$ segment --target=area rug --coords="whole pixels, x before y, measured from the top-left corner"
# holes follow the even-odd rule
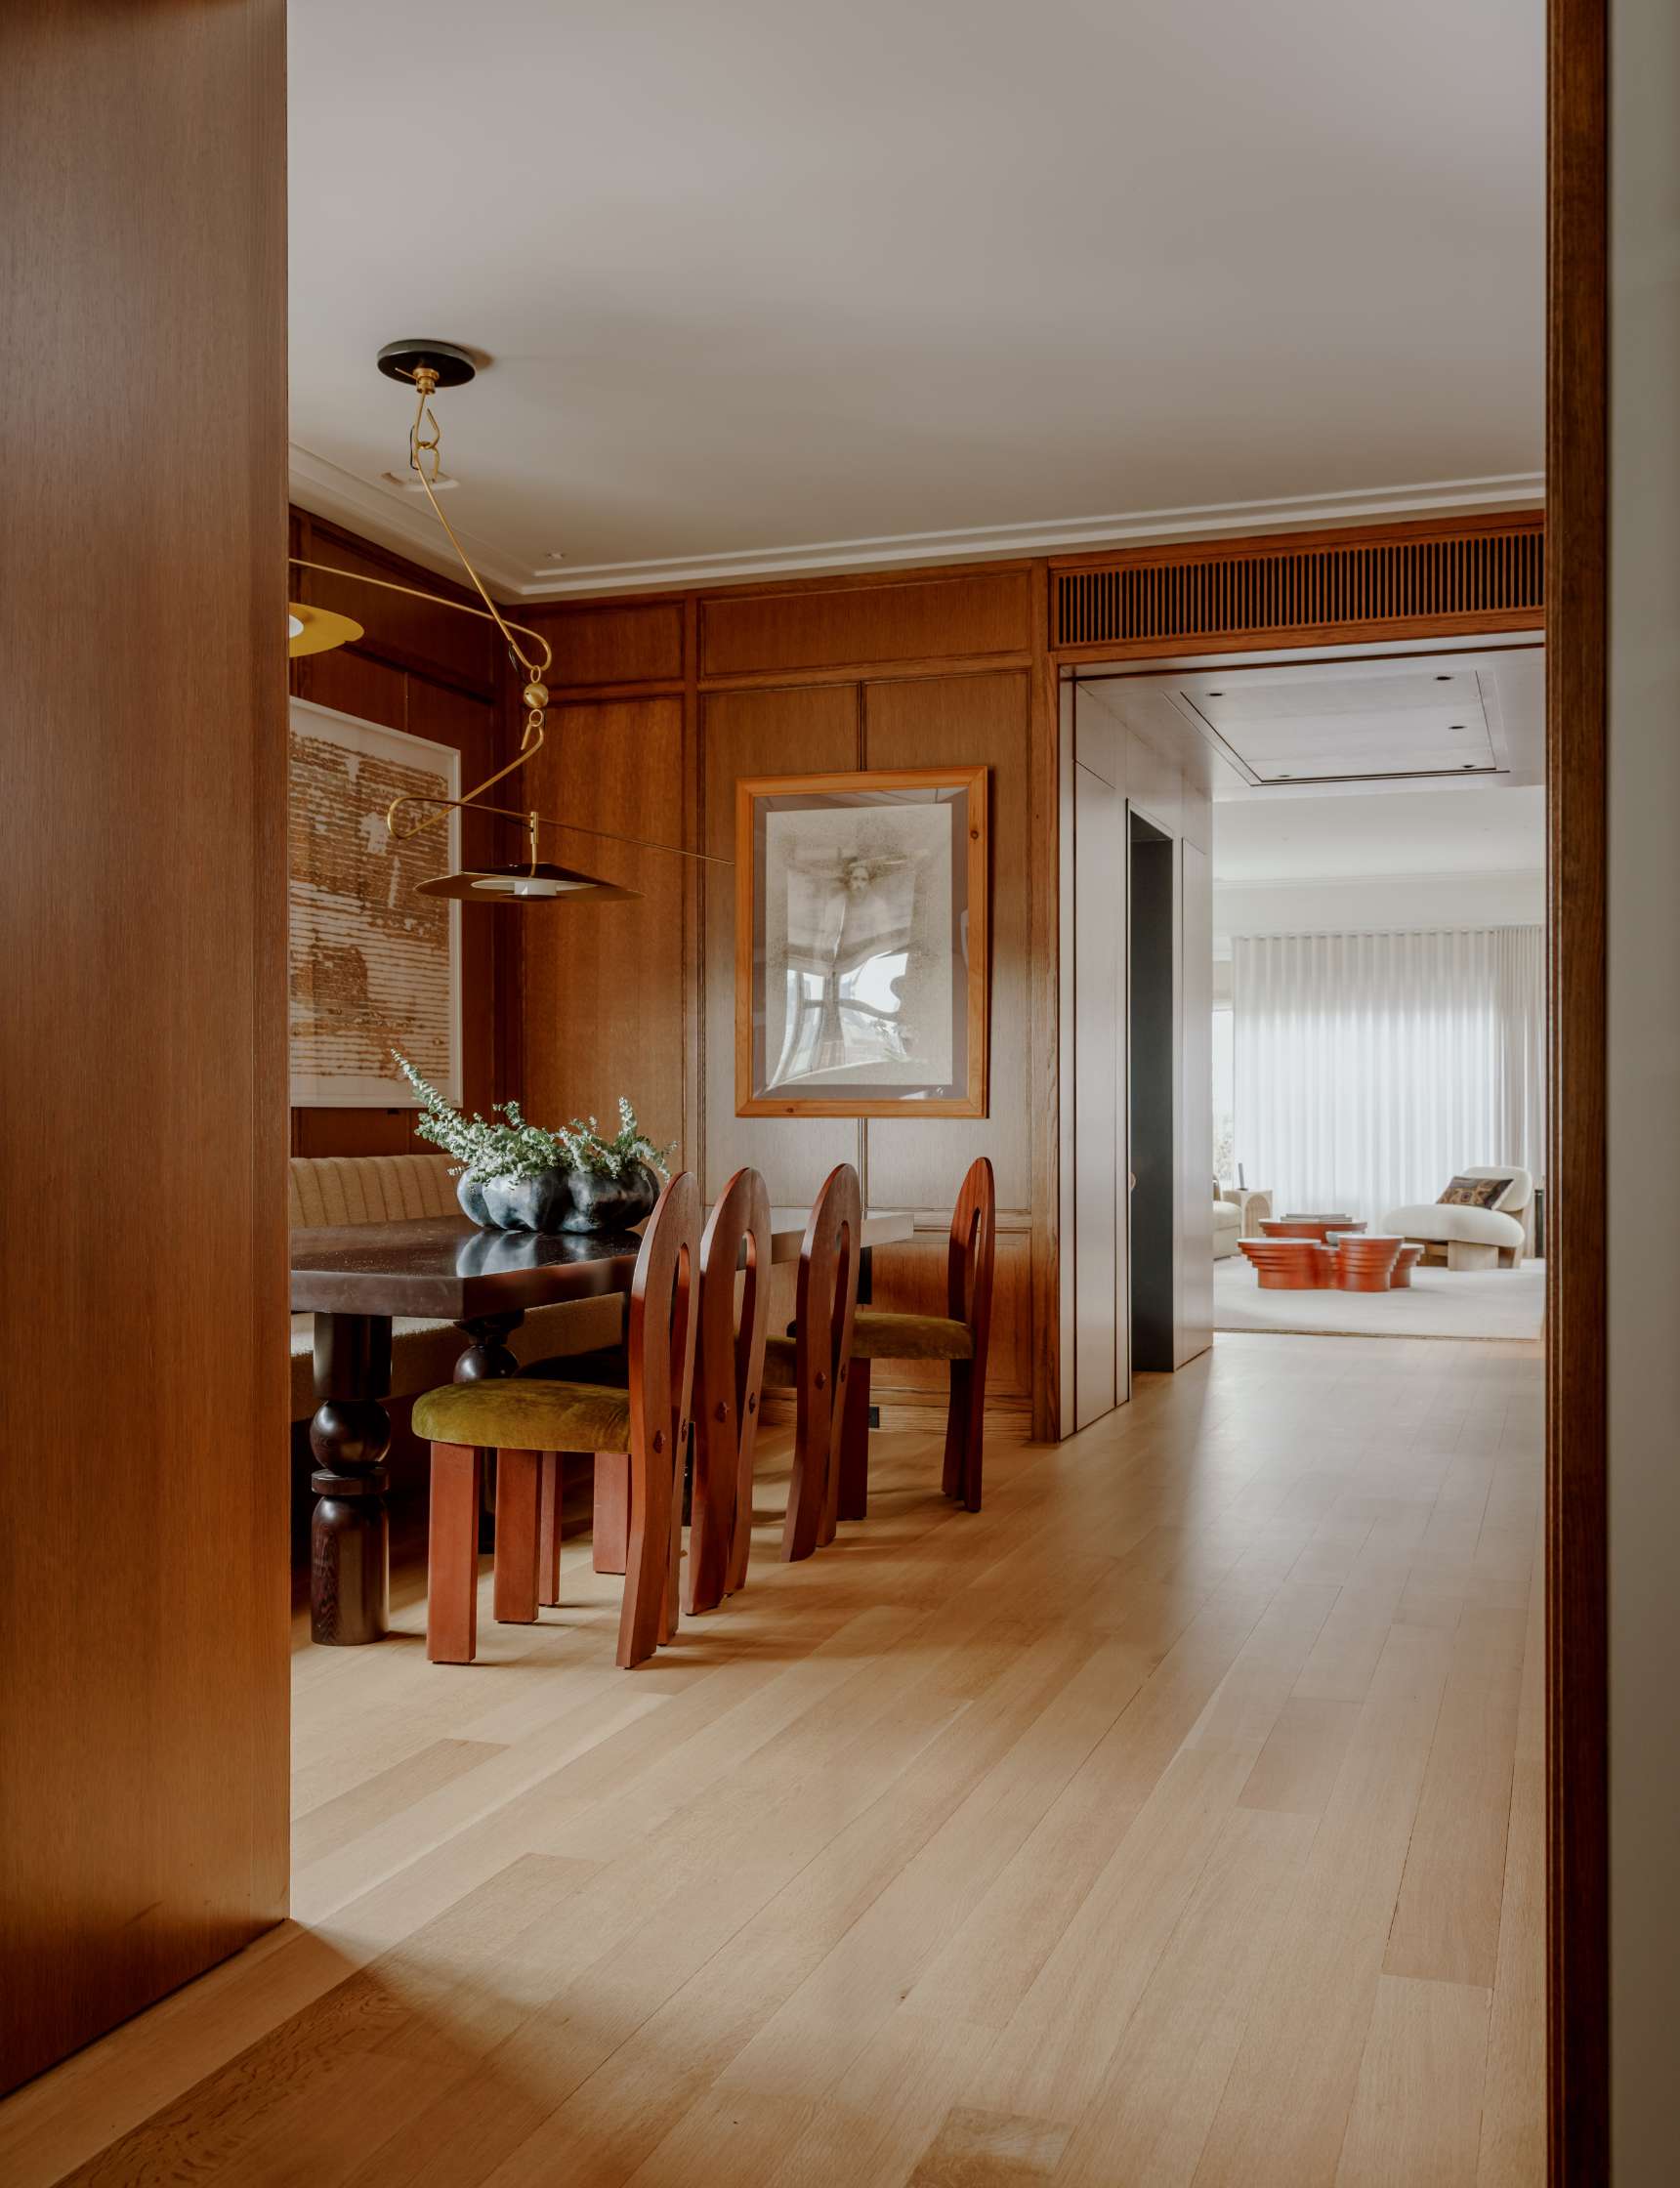
[[[1239,1255],[1214,1263],[1214,1326],[1216,1330],[1472,1339],[1537,1339],[1541,1334],[1544,1283],[1544,1263],[1532,1261],[1515,1270],[1449,1271],[1437,1267],[1417,1267],[1410,1288],[1377,1294],[1328,1290],[1262,1290],[1247,1260]]]

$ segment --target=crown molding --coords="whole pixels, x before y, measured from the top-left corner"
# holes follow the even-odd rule
[[[290,499],[308,513],[341,523],[374,543],[390,547],[441,574],[460,580],[461,567],[429,507],[410,507],[399,489],[374,485],[294,442],[289,445]],[[462,526],[451,513],[451,524],[468,548],[480,572],[501,599],[524,595],[528,574],[494,546]]]
[[[483,574],[509,603],[564,600],[669,588],[695,588],[753,579],[847,573],[1164,542],[1177,538],[1251,534],[1369,520],[1520,509],[1544,501],[1543,474],[1525,473],[1367,488],[1312,496],[1197,505],[1088,517],[802,543],[761,549],[582,565],[526,567],[456,525]],[[293,443],[290,451],[293,497],[302,507],[343,523],[451,575],[456,568],[428,512],[408,508],[396,490],[377,486]]]
[[[1543,474],[1519,474],[1358,490],[1309,497],[1238,502],[812,543],[753,551],[534,569],[521,591],[546,599],[663,586],[700,586],[748,579],[1080,551],[1223,533],[1255,533],[1377,518],[1520,508],[1544,501]]]

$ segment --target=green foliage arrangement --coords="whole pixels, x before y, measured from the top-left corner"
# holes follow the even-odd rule
[[[392,1050],[398,1069],[421,1103],[416,1133],[451,1157],[461,1173],[481,1182],[513,1182],[553,1169],[578,1170],[618,1180],[635,1162],[644,1162],[664,1174],[671,1149],[657,1149],[644,1134],[629,1099],[619,1097],[620,1130],[609,1140],[601,1136],[594,1115],[552,1131],[525,1120],[517,1100],[493,1105],[495,1115],[490,1120],[476,1112],[470,1118],[454,1107],[404,1056]]]

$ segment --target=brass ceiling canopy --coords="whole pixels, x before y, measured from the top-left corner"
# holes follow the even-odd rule
[[[429,601],[434,606],[493,621],[525,680],[522,696],[526,719],[515,759],[456,799],[412,792],[395,798],[385,816],[388,834],[404,842],[441,823],[449,812],[471,810],[523,820],[527,828],[529,856],[522,864],[458,869],[417,885],[417,892],[480,904],[634,900],[640,892],[537,858],[539,827],[548,826],[709,863],[732,864],[727,859],[483,802],[483,793],[528,764],[544,742],[552,648],[540,633],[507,619],[489,594],[441,507],[434,487],[441,472],[441,432],[430,404],[438,389],[467,385],[477,376],[477,362],[465,349],[434,338],[410,337],[383,345],[376,359],[380,373],[414,387],[418,400],[409,433],[409,460],[434,513],[483,606],[475,607],[397,582],[292,557],[292,566]],[[292,606],[292,655],[316,652],[362,636],[361,626],[322,610]],[[434,809],[413,820],[399,820],[405,807]],[[340,636],[325,635],[325,626],[342,625]],[[315,643],[307,643],[317,624],[323,629]]]

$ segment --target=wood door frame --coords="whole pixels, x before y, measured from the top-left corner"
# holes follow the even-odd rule
[[[1547,1244],[1547,2047],[1548,2175],[1555,2188],[1584,2188],[1610,2179],[1609,2053],[1608,1584],[1606,1022],[1608,515],[1608,0],[1548,0],[1548,233],[1546,516],[1549,1038]]]

